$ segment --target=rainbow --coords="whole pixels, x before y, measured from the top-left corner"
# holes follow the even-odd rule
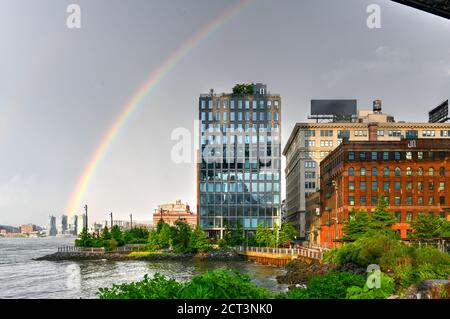
[[[123,107],[121,111],[107,130],[83,171],[74,189],[66,206],[65,212],[70,215],[74,213],[80,206],[81,201],[88,188],[94,174],[108,149],[112,144],[115,138],[130,116],[138,107],[148,94],[153,91],[159,82],[167,76],[170,72],[193,48],[228,21],[236,16],[256,0],[242,0],[212,20],[174,51],[162,62],[158,68],[153,71]]]

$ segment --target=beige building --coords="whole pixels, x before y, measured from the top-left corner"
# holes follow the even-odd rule
[[[180,219],[186,221],[190,226],[194,228],[198,223],[197,219],[197,215],[191,212],[189,204],[183,204],[180,200],[176,200],[175,203],[170,203],[158,205],[158,208],[154,210],[153,217],[153,226],[156,226],[160,219],[162,219],[170,225],[175,225],[176,221]]]
[[[297,226],[301,237],[307,237],[306,216],[306,205],[305,196],[319,189],[319,174],[320,162],[345,139],[352,141],[362,141],[373,140],[386,141],[390,140],[397,141],[403,138],[450,138],[450,123],[417,123],[395,122],[393,117],[380,111],[364,110],[359,110],[353,122],[300,123],[296,124],[283,151],[283,155],[286,156],[286,220]]]

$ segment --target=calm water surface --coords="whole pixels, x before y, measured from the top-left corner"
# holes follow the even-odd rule
[[[108,261],[53,262],[47,261],[35,261],[31,259],[56,252],[58,246],[72,245],[74,240],[69,238],[0,238],[0,298],[97,298],[96,294],[98,287],[109,287],[113,284],[141,280],[145,274],[153,275],[156,271],[178,280],[186,280],[196,274],[220,267],[236,268],[250,276],[254,282],[275,292],[285,291],[288,286],[277,284],[275,277],[286,272],[282,269],[274,267],[239,261],[235,262],[207,262],[179,261],[175,262],[157,261],[122,261],[118,262]]]

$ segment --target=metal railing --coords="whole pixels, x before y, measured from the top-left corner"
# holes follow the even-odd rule
[[[321,260],[323,256],[322,251],[314,249],[300,248],[281,248],[259,247],[237,246],[237,252],[256,252],[270,254],[274,254],[294,256],[299,256],[308,258],[312,259]]]
[[[139,245],[135,244],[137,245],[127,245],[119,247],[114,248],[116,249],[108,250],[108,251],[103,247],[88,247],[66,246],[62,246],[58,247],[58,252],[69,253],[74,252],[74,253],[78,252],[83,253],[103,253],[107,252],[112,253],[122,253],[140,251],[145,251],[145,245]]]

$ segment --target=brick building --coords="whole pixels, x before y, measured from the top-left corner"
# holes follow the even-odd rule
[[[20,226],[20,230],[22,234],[29,234],[33,232],[37,231],[37,229],[36,225],[32,224],[25,224]]]
[[[161,218],[170,225],[174,225],[176,221],[180,219],[185,221],[193,228],[197,226],[197,215],[190,211],[190,206],[187,204],[183,204],[179,199],[174,203],[169,203],[160,205],[155,210],[153,214],[153,224],[155,227]]]
[[[358,210],[363,209],[369,212],[374,209],[381,194],[385,195],[388,202],[388,210],[394,213],[398,221],[393,227],[399,232],[402,238],[406,238],[410,222],[416,219],[419,214],[431,214],[445,218],[450,219],[450,139],[403,139],[399,141],[345,141],[325,158],[320,164],[321,212],[321,229],[320,237],[322,245],[331,245],[335,239],[341,238],[343,222],[349,220],[349,213],[354,209]]]

